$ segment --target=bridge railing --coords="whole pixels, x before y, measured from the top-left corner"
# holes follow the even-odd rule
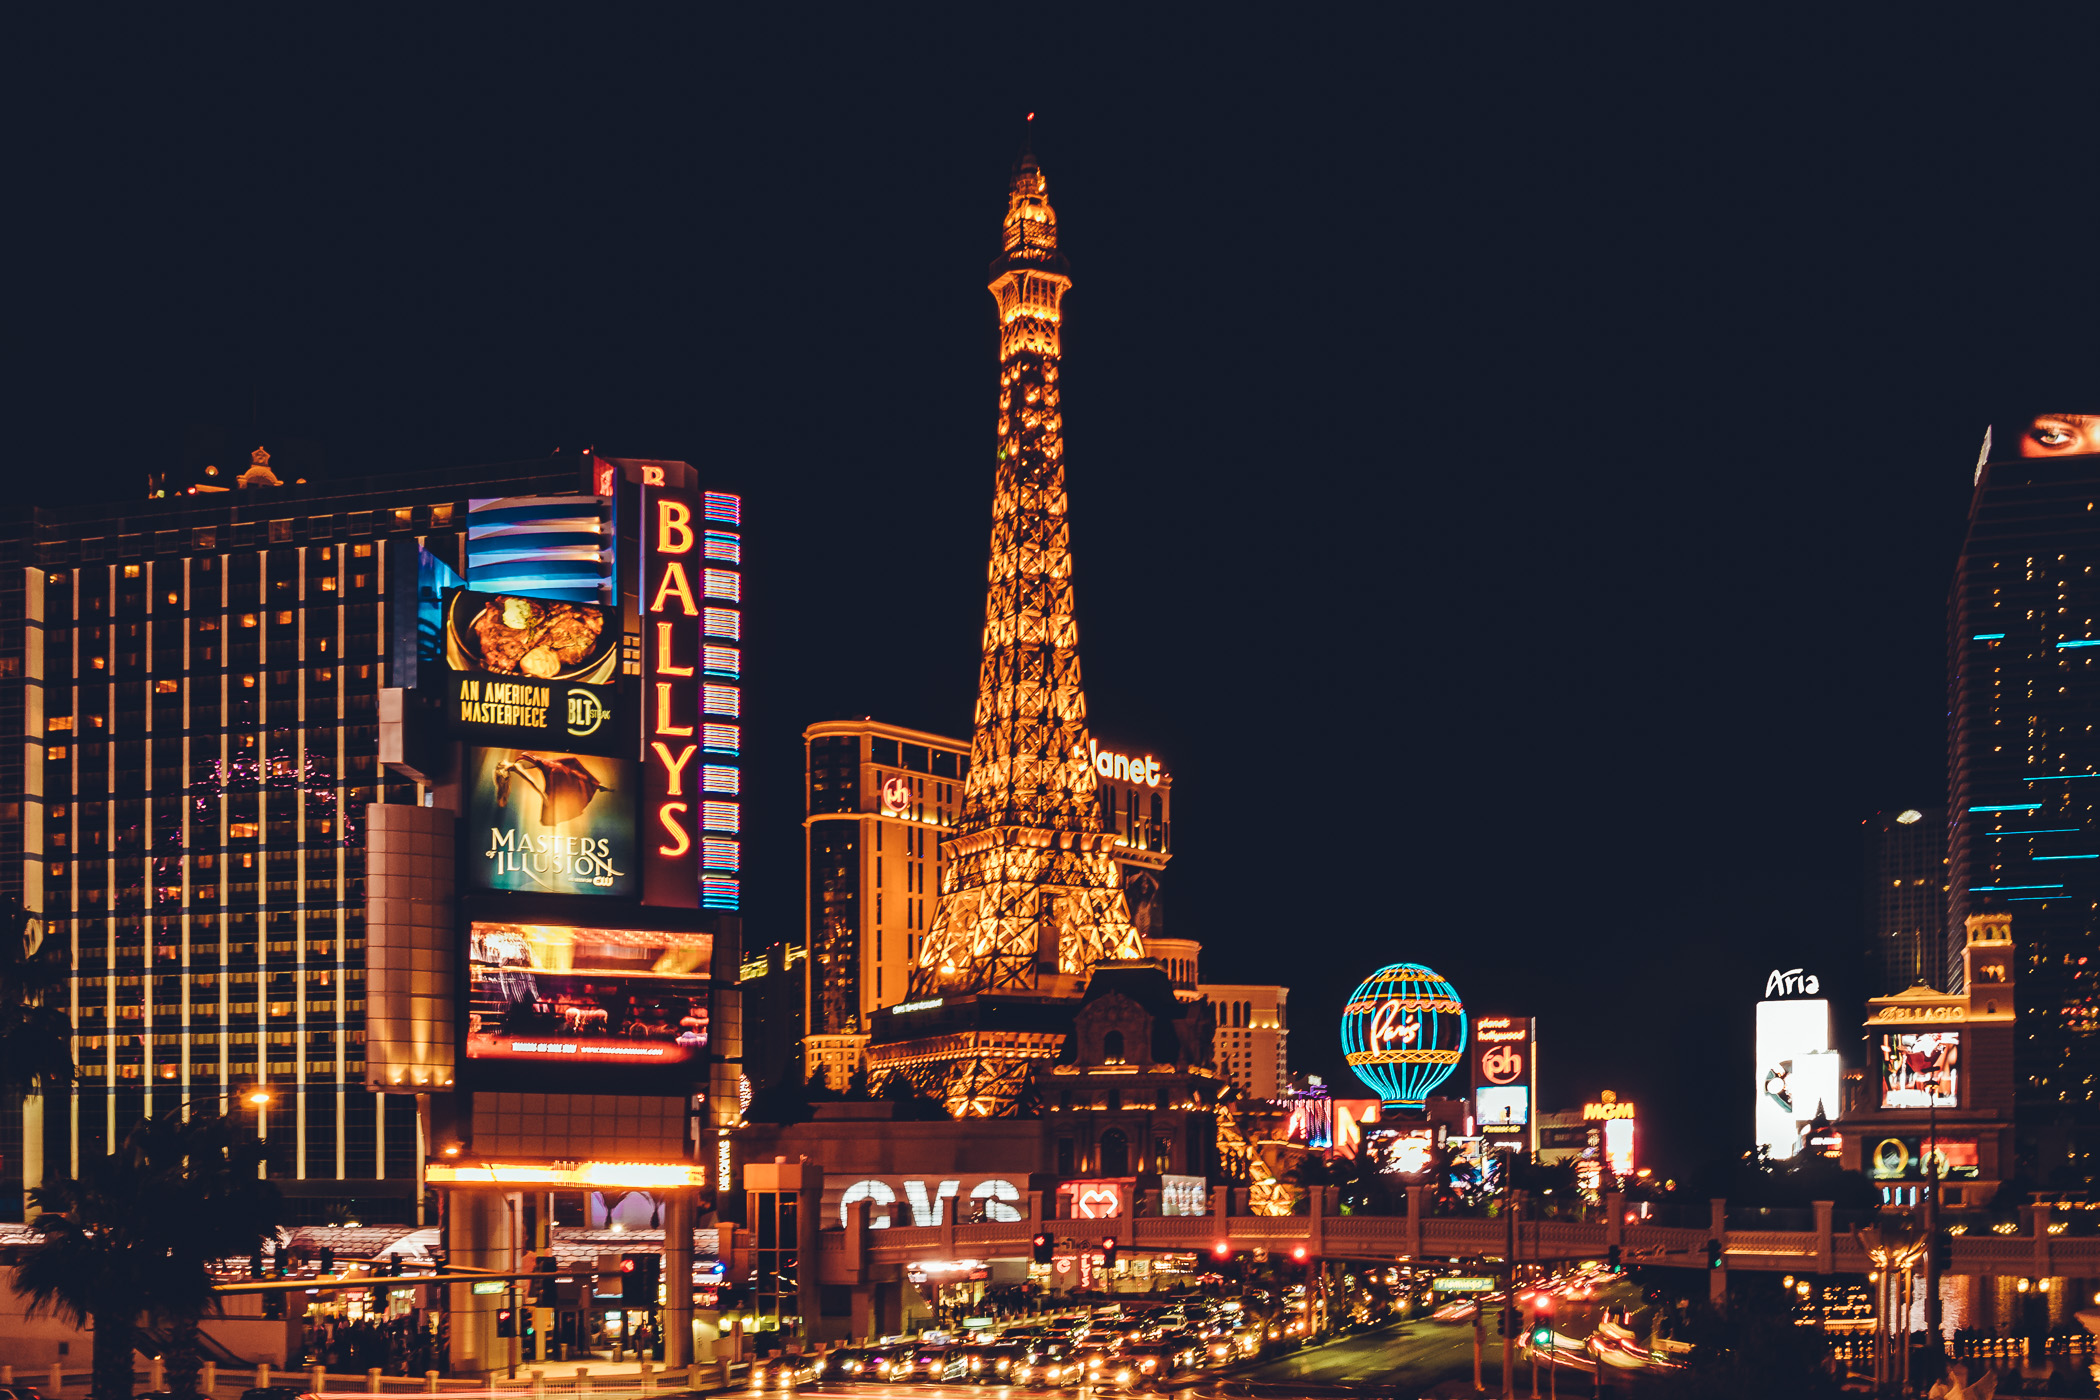
[[[822,1232],[820,1259],[826,1282],[866,1279],[866,1267],[944,1258],[1026,1257],[1037,1228],[1070,1240],[1118,1236],[1128,1248],[1202,1253],[1221,1240],[1237,1251],[1305,1246],[1320,1257],[1383,1260],[1458,1258],[1499,1260],[1508,1250],[1509,1226],[1504,1219],[1429,1215],[1333,1215],[1331,1187],[1313,1191],[1312,1214],[1275,1217],[1246,1215],[1150,1216],[1104,1220],[1017,1220]],[[1827,1203],[1815,1211],[1820,1230],[1726,1229],[1549,1219],[1518,1222],[1516,1258],[1543,1261],[1602,1257],[1617,1243],[1627,1263],[1706,1268],[1708,1240],[1720,1240],[1725,1267],[1758,1271],[1864,1273],[1871,1267],[1866,1251],[1850,1233],[1837,1227]],[[1951,1273],[1974,1275],[2100,1277],[2100,1237],[2051,1234],[2043,1227],[2022,1235],[1966,1234],[1951,1240]],[[1727,1219],[1725,1203],[1714,1202],[1712,1220]]]

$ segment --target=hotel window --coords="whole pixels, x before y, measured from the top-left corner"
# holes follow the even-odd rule
[[[288,544],[292,542],[292,521],[288,519],[270,521],[268,529],[268,542],[272,544]]]

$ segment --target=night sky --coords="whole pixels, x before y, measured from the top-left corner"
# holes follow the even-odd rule
[[[1193,10],[1092,24],[971,8],[930,16],[813,6],[769,27],[694,7],[653,18],[498,11],[450,28],[402,11],[200,27],[169,13],[18,33],[10,163],[11,495],[51,505],[137,495],[201,422],[237,440],[319,439],[337,477],[537,456],[559,448],[684,458],[748,493],[752,742],[748,942],[799,933],[799,731],[813,720],[864,715],[960,734],[972,715],[994,451],[995,333],[985,277],[1027,111],[1077,285],[1066,304],[1065,401],[1082,652],[1094,726],[1105,747],[1158,753],[1176,777],[1169,931],[1203,939],[1207,978],[1290,984],[1294,1067],[1341,1075],[1333,1018],[1350,986],[1384,961],[1430,962],[1478,1009],[1540,1016],[1547,1109],[1613,1088],[1636,1101],[1666,1170],[1749,1141],[1751,1009],[1769,968],[1803,965],[1850,993],[1860,964],[1862,818],[1944,797],[1944,601],[1983,424],[2006,401],[2057,404],[2100,385],[2093,270],[2100,164],[2091,34],[1919,26],[1918,14],[1878,11],[1879,28],[1797,11],[1721,30],[1674,15],[1621,24],[1584,13],[1543,28],[1506,9],[1466,27],[1279,29],[1282,11]]]

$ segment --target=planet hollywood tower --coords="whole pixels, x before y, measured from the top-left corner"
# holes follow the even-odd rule
[[[1061,300],[1071,286],[1042,172],[1025,150],[1012,179],[1001,254],[992,264],[990,283],[1000,321],[998,443],[986,612],[970,765],[937,905],[912,973],[910,1001],[875,1016],[868,1064],[878,1080],[901,1072],[963,1116],[1008,1112],[1026,1084],[1029,1062],[1055,1055],[1096,963],[1144,958],[1143,942],[1131,922],[1090,756],[1075,623],[1059,382]]]

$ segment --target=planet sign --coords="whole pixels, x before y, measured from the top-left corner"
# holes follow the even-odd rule
[[[1341,1030],[1345,1059],[1357,1076],[1388,1105],[1409,1109],[1422,1109],[1428,1093],[1449,1078],[1466,1053],[1468,1024],[1464,1008],[1454,986],[1428,967],[1413,963],[1396,963],[1380,969],[1356,988],[1343,1012]]]

